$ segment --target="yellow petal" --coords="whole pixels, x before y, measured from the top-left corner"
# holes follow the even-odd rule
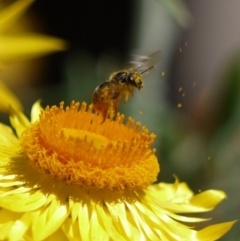
[[[73,224],[77,219],[78,215],[78,211],[81,207],[81,204],[77,202],[73,202],[72,200],[69,200],[69,204],[72,206],[71,209],[71,217]]]
[[[125,241],[125,240],[121,234],[115,230],[113,225],[112,222],[112,218],[108,213],[105,207],[98,205],[96,205],[96,210],[100,219],[99,221],[111,238],[111,240]]]
[[[202,218],[194,217],[182,216],[175,214],[174,213],[165,211],[166,214],[170,217],[174,219],[182,222],[186,222],[187,224],[187,222],[191,223],[202,222],[210,220],[212,218]]]
[[[1,123],[0,124],[0,146],[2,145],[7,146],[11,146],[17,144],[19,144],[19,140],[16,137],[12,129],[8,126]],[[0,148],[0,153],[2,153],[1,150]]]
[[[9,147],[2,145],[0,145],[0,155],[1,159],[0,162],[4,165],[9,164],[9,161],[13,158],[17,158],[18,156],[16,155],[20,148],[19,146],[13,147]],[[7,161],[8,163],[5,162]]]
[[[118,232],[127,240],[142,240],[144,239],[143,232],[142,234],[141,230],[138,230],[135,225],[132,224],[128,221],[126,211],[125,205],[124,203],[120,203],[116,205],[113,205],[106,203],[108,210],[113,217],[116,216],[119,218],[112,221],[115,221],[113,222],[115,227],[118,227]]]
[[[181,241],[188,240],[190,241],[192,236],[196,231],[194,230],[192,230],[183,224],[178,222],[177,222],[166,215],[162,215],[161,229],[160,229],[165,237],[168,239],[166,240],[177,240]]]
[[[44,239],[44,241],[51,241],[55,240],[58,241],[72,241],[72,240],[67,238],[64,233],[62,229],[58,229],[58,230],[48,237],[49,238]],[[76,240],[77,241],[80,239]]]
[[[154,185],[150,186],[147,191],[149,197],[153,194],[155,198],[159,198],[159,204],[164,208],[170,211],[177,213],[187,213],[200,212],[204,212],[208,211],[212,209],[225,198],[226,198],[226,194],[222,191],[214,190],[210,190],[202,192],[194,196],[193,192],[189,188],[186,183],[179,183],[177,179],[176,179],[175,183],[171,184],[165,183],[161,183]]]
[[[0,175],[0,179],[3,180],[14,180],[15,182],[15,179],[16,175]]]
[[[146,220],[141,217],[143,216],[140,216],[136,207],[137,206],[132,205],[128,203],[126,203],[127,206],[131,214],[132,218],[138,227],[139,230],[144,230],[145,234],[147,234],[150,241],[151,240],[159,240],[159,239],[149,225],[146,221]]]
[[[80,235],[82,239],[83,241],[85,237],[87,241],[87,239],[90,227],[89,218],[88,209],[88,205],[83,203],[81,207],[79,208],[78,215],[78,221],[80,233]]]
[[[13,224],[14,226],[15,221],[21,218],[22,214],[20,213],[12,212],[8,210],[4,209],[1,209],[0,212],[0,240],[9,240],[7,239],[9,232],[11,231]]]
[[[1,176],[0,178],[1,182],[0,183],[0,187],[12,187],[13,185],[16,186],[23,185],[24,183],[20,181],[6,182],[5,183],[1,180]]]
[[[32,107],[31,112],[31,123],[33,123],[39,119],[39,115],[40,113],[43,109],[40,104],[41,100],[39,100],[35,102]]]
[[[230,230],[233,225],[236,221],[232,221],[230,222],[226,222],[209,226],[199,231],[196,236],[197,236],[197,239],[195,240],[208,241],[212,241],[216,240],[222,236],[228,231]]]
[[[92,213],[90,221],[91,228],[90,229],[90,234],[91,240],[109,240],[109,236],[106,232],[104,228],[102,226],[100,222],[99,224],[99,218],[95,209],[95,207],[92,212]]]
[[[78,223],[76,219],[73,223],[73,220],[71,218],[67,218],[62,226],[62,230],[67,238],[68,241],[80,241],[78,240],[90,241],[86,235],[84,238],[85,239],[81,239],[79,232]],[[53,240],[57,240],[59,239],[55,239]],[[50,240],[51,241],[54,239]]]
[[[15,22],[16,22],[19,17],[23,14],[34,0],[19,0],[21,1],[16,1],[8,7],[3,10],[0,11],[0,33],[4,32],[7,29]]]
[[[18,137],[21,137],[22,133],[27,127],[30,123],[27,117],[21,112],[13,110],[11,110],[12,114],[10,117],[10,121],[12,126],[15,130]]]
[[[175,177],[175,182],[173,183],[164,183],[164,182],[149,186],[148,188],[151,192],[151,195],[154,195],[157,199],[160,195],[161,197],[161,199],[167,200],[171,200],[171,202],[174,202],[179,203],[185,201],[183,200],[187,200],[195,194],[192,191],[185,182],[181,182],[181,184],[176,176]]]
[[[37,209],[45,204],[46,197],[39,191],[36,192],[30,195],[28,191],[27,193],[27,188],[22,187],[8,192],[6,192],[0,195],[0,206],[9,210],[17,212],[26,212]],[[15,195],[4,196],[8,193],[9,194],[13,194]]]
[[[197,206],[205,210],[210,210],[214,208],[217,204],[225,198],[226,198],[226,194],[222,191],[216,190],[208,190],[203,192],[202,192],[194,196],[190,199],[189,204],[190,204],[197,207]]]
[[[0,110],[1,112],[5,112],[9,113],[10,111],[10,107],[16,110],[22,110],[22,106],[20,101],[18,99],[8,88],[0,79]],[[1,45],[0,47],[1,49]],[[1,50],[0,52],[1,54]]]
[[[47,237],[56,231],[60,227],[67,217],[69,213],[67,206],[65,204],[63,205],[57,201],[56,202],[56,199],[51,202],[49,206],[45,207],[45,210],[41,209],[41,213],[39,214],[38,218],[33,221],[32,230],[33,236],[33,240],[41,240]]]
[[[7,191],[0,196],[1,200],[4,196],[4,201],[5,203],[7,198],[8,198],[12,199],[11,198],[17,199],[20,197],[12,196],[12,194],[16,194],[14,195],[19,194],[26,193],[30,190],[32,189],[28,187],[25,187],[21,186],[21,187],[8,191]],[[25,203],[25,200],[20,200],[20,201]]]
[[[19,241],[20,237],[23,237],[26,231],[29,227],[31,223],[31,219],[29,217],[29,213],[24,213],[21,218],[17,219],[16,220],[12,226],[11,230],[9,231],[8,236],[9,240],[14,241]]]
[[[67,46],[66,41],[56,38],[38,34],[25,34],[27,35],[7,36],[1,36],[0,41],[0,62],[25,60],[28,59],[42,56],[53,52],[66,50]]]

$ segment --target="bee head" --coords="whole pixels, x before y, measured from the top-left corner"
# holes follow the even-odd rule
[[[142,74],[143,74],[153,68],[155,66],[151,66],[147,68],[146,69],[139,73],[137,72],[133,72],[128,75],[128,83],[132,85],[140,90],[142,87],[143,89],[142,76],[141,78]]]
[[[129,73],[128,79],[128,83],[139,89],[141,89],[143,87],[142,78],[140,74],[136,73],[131,73],[130,75]]]

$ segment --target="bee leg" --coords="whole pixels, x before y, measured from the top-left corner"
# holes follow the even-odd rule
[[[98,113],[100,113],[103,119],[102,120],[101,125],[104,121],[105,122],[106,119],[108,115],[109,104],[105,102],[101,102],[95,107],[97,107],[96,109]]]
[[[133,92],[134,94],[134,87],[129,87],[129,91],[132,97],[133,96],[134,96]]]
[[[104,123],[108,115],[108,108],[104,108],[106,109],[103,109],[101,113],[103,118],[102,122],[101,123],[101,124]]]
[[[114,100],[113,105],[114,111],[114,115],[118,114],[117,113],[120,100],[120,98],[116,98],[118,99]]]
[[[108,113],[108,117],[112,120],[115,114],[114,103],[114,102],[112,99],[109,103]]]
[[[124,103],[126,104],[128,102],[129,92],[127,91],[125,91],[124,96]]]

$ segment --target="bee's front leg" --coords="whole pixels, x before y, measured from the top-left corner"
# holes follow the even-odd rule
[[[128,92],[132,95],[130,96],[134,96],[134,87],[132,86],[128,86]]]

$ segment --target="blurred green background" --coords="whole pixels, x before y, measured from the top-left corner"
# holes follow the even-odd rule
[[[30,114],[31,104],[41,97],[43,106],[57,104],[63,100],[69,104],[71,100],[91,102],[91,96],[96,86],[107,79],[111,72],[122,69],[133,51],[149,54],[158,50],[162,50],[162,56],[154,71],[144,77],[144,88],[140,91],[135,90],[135,96],[125,105],[121,103],[120,112],[139,121],[158,136],[155,144],[161,167],[159,181],[174,182],[173,174],[177,175],[181,181],[186,181],[195,192],[207,189],[220,189],[225,191],[229,197],[215,211],[206,215],[213,218],[213,223],[235,219],[240,217],[240,79],[240,2],[233,0],[226,1],[222,0],[190,0],[186,1],[176,0],[124,0],[118,1],[104,0],[78,1],[80,0],[64,1],[50,0],[52,1],[36,1],[24,17],[22,17],[12,31],[16,32],[20,29],[34,30],[68,40],[71,46],[68,51],[35,60],[18,63],[8,63],[0,73],[0,77],[16,94],[24,104],[26,114]],[[238,222],[231,231],[220,240],[225,241],[240,240],[240,226]],[[7,117],[1,114],[1,121],[6,121]],[[6,5],[14,1],[5,0]]]

